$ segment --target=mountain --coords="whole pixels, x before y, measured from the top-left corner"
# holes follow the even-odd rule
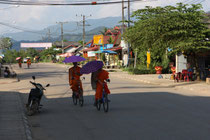
[[[29,31],[24,32],[10,33],[4,34],[4,36],[8,36],[13,39],[17,41],[25,40],[30,41],[43,40],[43,38],[50,38],[48,37],[54,38],[58,38],[60,35],[60,24],[56,24],[43,29],[44,30],[39,30],[33,31],[27,32]],[[109,28],[110,28],[120,24],[118,23],[121,21],[121,17],[106,17],[108,18],[94,19],[90,19],[86,20],[86,24],[85,28],[86,32],[90,31],[89,35],[90,34],[95,33],[94,29],[95,30],[96,30],[100,29],[105,26]],[[79,36],[82,32],[82,22],[78,22],[80,23],[73,21],[75,22],[69,22],[65,24],[63,24],[63,28],[64,34],[68,35],[69,34],[73,34]],[[72,35],[72,41],[76,39],[77,40],[81,40],[81,38],[73,37]],[[49,33],[49,29],[50,31],[50,36]],[[88,34],[87,32],[86,34]],[[88,36],[87,37],[88,39]]]
[[[61,37],[60,36],[58,37],[53,38],[43,37],[42,40],[31,41],[29,40],[23,40],[17,41],[13,39],[12,38],[12,42],[13,44],[12,49],[19,50],[20,50],[20,43],[29,43],[44,42],[50,42],[61,41]],[[86,32],[85,41],[87,42],[93,38],[93,34],[94,35],[100,34],[100,31],[103,31],[105,27],[106,26],[100,26]],[[64,40],[73,41],[78,41],[82,40],[83,35],[82,33],[79,33],[75,34],[64,34]]]

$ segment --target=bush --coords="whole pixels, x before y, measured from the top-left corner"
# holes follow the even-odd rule
[[[123,71],[127,71],[131,74],[155,74],[156,73],[155,69],[150,69],[140,68],[142,69],[138,68],[134,68],[130,67],[128,68],[124,68]]]

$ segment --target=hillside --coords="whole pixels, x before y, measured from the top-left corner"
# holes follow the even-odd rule
[[[24,32],[10,33],[4,34],[4,36],[8,36],[15,40],[19,41],[23,40],[34,41],[39,40],[43,40],[43,38],[49,38],[49,36],[52,38],[58,38],[60,35],[60,25],[58,24],[56,24],[45,28],[42,30],[36,30],[32,32]],[[92,34],[91,31],[96,32],[92,30],[94,30],[98,28],[106,26],[106,27],[110,28],[116,26],[114,25],[118,25],[121,20],[121,17],[107,17],[109,18],[95,19],[90,19],[86,20],[86,25],[85,29],[88,33],[89,30],[91,35]],[[63,25],[63,30],[65,35],[70,36],[67,34],[73,34],[75,37],[72,36],[72,40],[81,40],[81,38],[75,36],[80,36],[80,35],[82,32],[82,25],[80,21],[79,23],[75,21],[74,21]],[[50,31],[50,36],[49,33],[49,29]],[[88,39],[88,36],[87,37]]]

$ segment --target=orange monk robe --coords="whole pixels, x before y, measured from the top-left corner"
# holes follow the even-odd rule
[[[109,73],[107,71],[103,70],[99,73],[98,72],[97,79],[97,80],[101,81],[99,82],[97,82],[96,90],[95,99],[98,100],[96,99],[101,99],[102,97],[103,90],[103,86],[100,82],[103,82],[105,85],[104,84],[105,88],[105,92],[108,94],[110,94],[110,90],[109,90],[107,85],[105,81],[105,80],[109,78]]]
[[[22,60],[20,58],[18,62],[19,64],[20,69],[22,66]]]
[[[82,84],[82,83],[80,79],[80,76],[82,76],[82,74],[80,74],[80,70],[81,68],[77,66],[75,67],[73,67],[69,69],[69,85],[70,85],[73,92],[78,92],[78,85],[80,82],[80,87],[83,91]]]
[[[27,61],[28,66],[29,65],[31,65],[31,60],[29,58]]]

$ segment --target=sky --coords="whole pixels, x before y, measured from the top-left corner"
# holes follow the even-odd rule
[[[26,29],[33,30],[41,30],[51,25],[55,25],[56,22],[75,21],[81,21],[82,19],[81,15],[85,15],[89,19],[95,19],[109,17],[116,17],[122,15],[122,4],[102,5],[80,6],[30,6],[14,5],[10,5],[0,4],[0,22],[1,22]],[[192,4],[201,3],[205,12],[210,11],[210,0],[144,0],[140,2],[131,2],[131,11],[135,11],[135,10],[144,8],[146,6],[150,6],[154,7],[159,6],[175,5],[180,2],[187,4]],[[13,28],[0,25],[0,36],[6,33],[17,32],[21,31]],[[54,0],[44,0],[51,2]],[[127,9],[125,9],[125,14],[127,14]],[[39,1],[37,0],[30,0],[32,1]],[[125,3],[125,7],[128,5]],[[59,0],[64,1],[66,0]],[[70,0],[75,1],[77,0]],[[116,1],[118,0],[111,0]]]

